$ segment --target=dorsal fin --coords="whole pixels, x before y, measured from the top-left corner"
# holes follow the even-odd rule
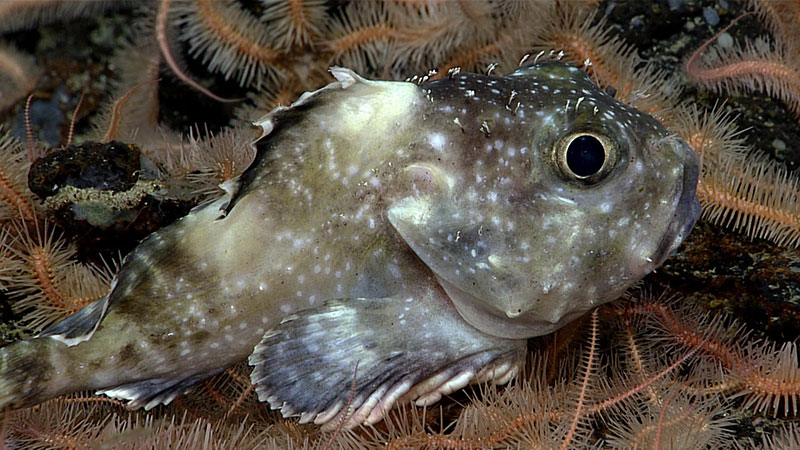
[[[106,295],[61,321],[48,328],[36,337],[49,337],[62,342],[69,346],[73,346],[91,338],[100,323],[105,316],[108,309],[109,301],[109,295]]]

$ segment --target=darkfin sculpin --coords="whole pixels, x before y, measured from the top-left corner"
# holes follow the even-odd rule
[[[23,407],[66,393],[91,389],[145,408],[169,402],[196,383],[246,359],[254,367],[251,377],[261,400],[304,422],[336,424],[354,390],[346,425],[377,422],[398,401],[414,400],[425,405],[474,381],[504,382],[513,376],[526,350],[526,338],[551,333],[598,305],[613,300],[665,260],[690,231],[700,211],[695,192],[699,166],[691,149],[653,118],[613,99],[580,70],[562,63],[549,62],[523,67],[504,77],[462,73],[422,84],[365,80],[348,69],[331,69],[337,81],[265,116],[255,123],[263,129],[254,163],[237,181],[224,186],[229,194],[148,237],[126,258],[109,295],[32,339],[0,348],[0,406]]]

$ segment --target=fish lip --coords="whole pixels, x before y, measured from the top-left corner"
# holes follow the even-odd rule
[[[672,213],[672,219],[668,225],[667,230],[652,257],[652,268],[659,267],[679,246],[690,233],[701,214],[701,208],[696,192],[699,176],[699,164],[693,151],[685,143],[681,143],[685,149],[686,153],[682,182],[678,187],[681,191],[680,197]]]

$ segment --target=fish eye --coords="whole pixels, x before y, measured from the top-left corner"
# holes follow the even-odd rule
[[[567,179],[579,181],[585,184],[594,184],[604,178],[614,165],[616,154],[615,147],[611,140],[601,135],[589,132],[578,132],[569,135],[559,141],[555,149],[554,157],[561,173]]]
[[[589,135],[583,135],[575,138],[568,145],[566,151],[566,162],[567,166],[573,173],[579,177],[585,177],[593,175],[600,171],[605,161],[605,151],[601,142],[593,136]]]

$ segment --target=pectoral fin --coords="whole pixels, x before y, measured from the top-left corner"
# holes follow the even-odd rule
[[[431,292],[420,297],[411,296],[376,299],[343,299],[326,302],[323,306],[291,316],[266,333],[248,360],[254,368],[251,376],[260,400],[269,402],[273,409],[280,409],[284,416],[301,416],[301,421],[336,426],[343,414],[347,417],[346,426],[378,422],[397,400],[417,399],[418,404],[429,404],[473,381],[492,380],[503,383],[513,375],[525,349],[525,341],[495,338],[479,332],[464,322],[440,292]]]

